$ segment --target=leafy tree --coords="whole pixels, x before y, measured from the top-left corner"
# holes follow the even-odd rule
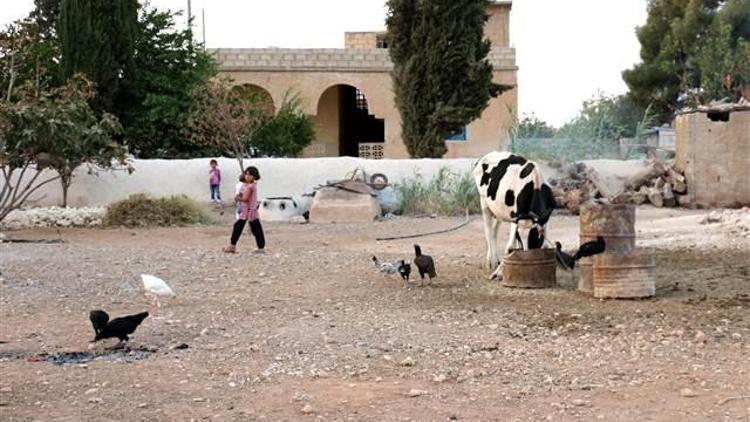
[[[192,141],[186,131],[193,91],[216,74],[216,67],[213,58],[202,49],[192,47],[192,34],[190,30],[176,31],[175,18],[178,14],[160,11],[142,6],[135,39],[136,51],[134,58],[136,73],[133,86],[134,103],[122,115],[125,128],[124,139],[131,152],[142,158],[167,157],[190,157],[214,153],[203,145]]]
[[[97,112],[108,111],[120,117],[131,106],[134,100],[132,93],[135,73],[135,45],[138,17],[138,0],[61,0],[58,31],[61,53],[62,73],[65,80],[77,73],[82,73],[96,85],[97,95],[92,101],[92,105]]]
[[[0,101],[0,169],[2,180],[0,191],[0,221],[12,211],[20,207],[40,188],[56,180],[61,180],[63,187],[63,205],[67,205],[67,190],[72,182],[73,172],[77,167],[86,162],[108,168],[113,165],[113,160],[123,163],[125,150],[114,143],[112,136],[119,128],[116,118],[108,113],[98,120],[87,102],[93,92],[91,85],[81,75],[75,75],[65,86],[48,91],[38,92],[30,81],[17,91],[18,101]],[[55,176],[43,170],[55,170]]]
[[[698,64],[701,70],[701,85],[696,96],[696,102],[705,103],[715,100],[727,99],[732,100],[739,98],[743,87],[750,84],[750,34],[739,34],[749,37],[746,39],[741,37],[733,38],[732,20],[738,18],[733,9],[728,9],[729,3],[716,16],[706,39],[698,55]],[[745,0],[746,8],[745,18],[742,24],[750,33],[750,0]]]
[[[35,20],[28,18],[11,23],[0,34],[0,97],[8,101],[12,98],[14,88],[22,86],[28,82],[33,84],[37,91],[59,84],[59,66],[57,62],[58,52],[56,44],[47,40]]]
[[[314,140],[315,135],[313,122],[300,108],[301,101],[299,95],[286,95],[277,113],[267,121],[254,137],[254,146],[262,153],[270,156],[295,157]]]
[[[524,116],[518,123],[515,134],[516,138],[526,139],[535,138],[550,138],[556,135],[556,129],[548,124],[548,123],[540,119],[533,113]]]
[[[79,74],[72,77],[65,86],[52,91],[45,100],[43,104],[49,117],[49,122],[46,127],[48,139],[54,144],[50,154],[49,167],[59,174],[63,196],[62,206],[66,208],[69,189],[73,181],[74,171],[85,162],[101,168],[110,169],[116,163],[124,164],[126,149],[114,141],[114,136],[122,131],[122,127],[114,115],[105,112],[99,120],[87,102],[96,95],[91,83]]]
[[[582,108],[577,116],[558,130],[561,137],[582,138],[593,140],[615,141],[622,137],[631,137],[635,135],[635,129],[642,118],[642,113],[630,103],[625,96],[608,96],[600,93],[582,103]]]
[[[268,111],[265,103],[261,101],[260,95],[243,86],[235,86],[230,79],[210,80],[200,87],[193,91],[193,101],[190,116],[188,122],[192,139],[212,149],[236,158],[241,172],[244,168],[243,159],[249,156],[256,136],[271,116]]]
[[[733,73],[731,66],[717,71],[715,67],[727,62],[721,60],[710,62],[715,69],[703,69],[708,62],[700,59],[701,52],[705,52],[717,16],[724,15],[723,21],[730,27],[728,41],[725,37],[720,43],[730,45],[733,52],[724,56],[733,56],[741,38],[747,39],[750,34],[750,0],[649,0],[647,23],[636,30],[641,46],[641,56],[642,62],[623,72],[623,78],[630,88],[629,94],[634,103],[642,110],[651,103],[660,120],[668,120],[675,111],[682,106],[696,102],[695,93],[701,91],[702,84],[706,81],[702,75],[704,71],[714,74]],[[737,86],[742,82],[735,78],[731,85]],[[721,30],[714,30],[715,36],[720,36]]]
[[[490,100],[511,87],[492,83],[492,66],[486,58],[490,48],[490,42],[485,40],[483,30],[487,17],[488,0],[388,0],[388,14],[386,22],[389,34],[389,51],[394,64],[392,75],[396,105],[402,119],[402,137],[411,156],[415,158],[430,157],[441,157],[447,150],[444,140],[445,134],[455,132],[479,116]]]
[[[46,40],[56,39],[56,28],[60,13],[60,0],[34,0],[35,9],[30,13],[29,17],[35,20],[40,32]]]

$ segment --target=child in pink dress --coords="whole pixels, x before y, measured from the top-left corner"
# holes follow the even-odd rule
[[[218,164],[217,160],[214,159],[210,160],[209,180],[211,196],[211,201],[216,203],[217,202],[221,202],[220,186],[221,184],[221,173]]]
[[[234,225],[229,245],[222,250],[228,253],[236,253],[236,245],[241,235],[246,223],[249,223],[251,232],[255,238],[257,247],[256,253],[265,253],[265,240],[262,226],[259,219],[257,185],[256,181],[260,179],[259,171],[256,167],[250,166],[244,170],[245,182],[236,198],[240,205],[238,218]]]

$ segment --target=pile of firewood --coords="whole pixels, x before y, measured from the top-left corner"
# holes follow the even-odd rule
[[[559,207],[567,209],[577,215],[582,204],[592,198],[592,187],[587,175],[587,166],[583,163],[572,163],[564,168],[562,177],[550,179],[549,182],[556,201]]]
[[[572,214],[578,214],[581,205],[590,200],[603,200],[615,203],[632,203],[638,205],[649,203],[657,207],[690,206],[690,197],[688,193],[685,177],[674,168],[672,163],[654,160],[644,170],[627,181],[623,190],[619,192],[613,192],[603,183],[597,171],[593,168],[581,163],[574,163],[569,165],[562,170],[563,175],[558,178],[550,179],[549,183],[558,205],[569,210]]]
[[[619,200],[632,203],[637,205],[649,203],[657,207],[671,207],[680,206],[689,207],[691,203],[691,198],[688,192],[685,176],[677,171],[671,162],[664,162],[654,160],[647,169],[630,179],[625,187],[625,191],[616,196],[613,201]]]

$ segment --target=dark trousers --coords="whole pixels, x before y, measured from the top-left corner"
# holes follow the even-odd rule
[[[218,185],[211,185],[210,187],[211,195],[211,199],[214,200],[221,200],[220,190],[220,186]]]
[[[265,240],[263,231],[261,223],[259,219],[257,219],[249,222],[250,229],[252,234],[255,238],[258,249],[264,249],[265,245]],[[237,243],[247,222],[247,220],[238,219],[234,224],[230,242],[231,246],[235,246]]]

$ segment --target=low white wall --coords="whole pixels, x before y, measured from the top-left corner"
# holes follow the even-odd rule
[[[328,181],[344,178],[347,173],[358,167],[362,168],[369,174],[384,173],[392,184],[419,174],[428,180],[444,166],[455,172],[471,171],[474,159],[420,159],[370,160],[348,157],[332,158],[277,159],[269,158],[245,160],[244,166],[254,165],[259,168],[262,178],[259,185],[260,197],[289,196],[312,192],[313,188]],[[101,172],[97,175],[89,175],[85,166],[79,167],[69,194],[69,207],[103,206],[136,193],[145,193],[156,197],[183,194],[200,201],[208,201],[210,197],[208,182],[209,158],[184,160],[134,160],[135,173],[129,175],[124,171],[110,172]],[[644,162],[640,160],[623,161],[613,160],[592,160],[584,162],[594,167],[607,184],[612,185],[613,191],[618,191],[624,181],[644,167]],[[225,201],[231,200],[240,172],[237,160],[222,157],[218,162],[222,172],[221,194]],[[27,206],[51,206],[60,204],[62,195],[59,183],[53,182],[40,189],[33,197],[43,199],[29,202]],[[547,180],[558,175],[558,171],[550,168],[544,163],[539,163]]]
[[[156,197],[183,194],[200,201],[208,201],[210,197],[208,181],[209,158],[185,160],[134,160],[135,173],[129,175],[125,172],[101,172],[97,175],[88,175],[85,166],[78,169],[69,194],[69,206],[79,207],[88,206],[103,206],[136,193],[146,193]],[[298,195],[312,190],[316,186],[330,180],[342,179],[350,170],[361,167],[369,174],[384,172],[392,183],[419,174],[430,179],[442,166],[458,172],[470,171],[474,160],[468,159],[373,160],[345,157],[333,158],[275,159],[270,158],[245,160],[244,166],[255,165],[261,173],[259,187],[260,197]],[[237,161],[229,158],[218,159],[222,174],[221,192],[223,200],[231,200],[240,171]],[[47,206],[60,204],[62,195],[59,183],[55,182],[42,188],[35,197],[45,196],[40,200],[26,205],[30,206]]]

